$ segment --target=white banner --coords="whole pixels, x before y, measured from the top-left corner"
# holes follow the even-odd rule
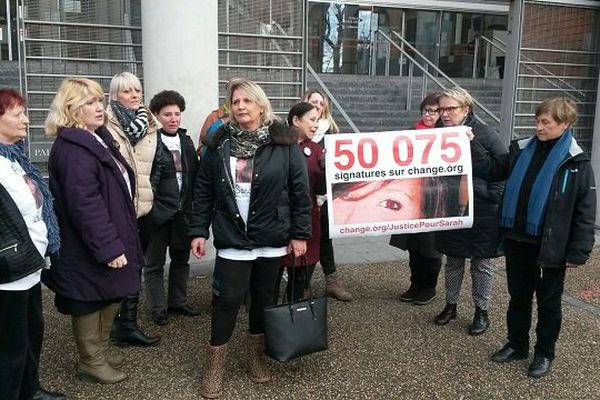
[[[327,197],[329,208],[330,237],[371,236],[467,228],[471,227],[473,222],[473,203],[472,172],[469,140],[464,126],[421,130],[377,132],[357,134],[334,134],[325,136],[326,157]]]

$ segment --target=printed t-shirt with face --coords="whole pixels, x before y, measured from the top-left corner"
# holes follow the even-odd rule
[[[161,138],[163,142],[167,147],[171,153],[175,168],[176,172],[176,177],[178,184],[180,193],[182,189],[183,179],[183,167],[182,163],[181,142],[179,135],[176,134],[173,136],[161,133]]]

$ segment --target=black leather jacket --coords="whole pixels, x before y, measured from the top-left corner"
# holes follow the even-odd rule
[[[32,273],[45,267],[45,261],[35,246],[30,236],[24,220],[17,206],[10,195],[4,187],[0,184],[0,231],[0,283],[7,283],[16,281]]]
[[[262,247],[279,247],[286,246],[290,239],[307,239],[311,237],[311,202],[308,192],[308,179],[304,158],[297,145],[297,132],[278,122],[274,122],[269,128],[271,142],[259,147],[253,160],[253,170],[249,211],[247,225],[243,220],[237,207],[230,167],[230,135],[228,125],[221,127],[217,133],[204,142],[208,149],[206,155],[201,161],[195,184],[191,218],[188,222],[190,236],[208,238],[211,222],[214,235],[214,246],[218,249],[225,248],[250,249]]]

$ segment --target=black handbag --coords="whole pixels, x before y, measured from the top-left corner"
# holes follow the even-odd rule
[[[264,312],[265,346],[265,354],[278,361],[285,362],[306,355],[328,349],[327,304],[327,297],[314,297],[295,302],[265,307]],[[304,288],[308,290],[308,278]],[[294,281],[292,276],[292,286]]]

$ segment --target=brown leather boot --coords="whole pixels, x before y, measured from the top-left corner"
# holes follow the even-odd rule
[[[344,289],[339,281],[339,279],[337,271],[330,274],[325,275],[326,285],[326,294],[329,296],[341,301],[352,301],[352,296],[349,292]]]
[[[225,364],[226,360],[228,345],[226,342],[225,344],[218,346],[207,345],[206,354],[206,358],[201,387],[201,395],[203,398],[212,399],[218,398],[222,392],[222,384]]]
[[[83,377],[99,383],[107,384],[120,382],[128,377],[125,373],[112,367],[106,360],[101,343],[101,322],[100,311],[76,317],[72,316],[72,327],[80,359],[77,367],[78,371]]]
[[[251,380],[256,383],[264,383],[271,380],[271,376],[270,369],[264,356],[264,334],[248,334],[248,341],[247,354],[248,360],[247,371]]]
[[[118,368],[124,363],[124,356],[115,350],[110,348],[110,332],[114,319],[118,312],[120,307],[120,303],[114,303],[105,308],[100,310],[101,344],[104,356],[107,362],[113,367]]]

